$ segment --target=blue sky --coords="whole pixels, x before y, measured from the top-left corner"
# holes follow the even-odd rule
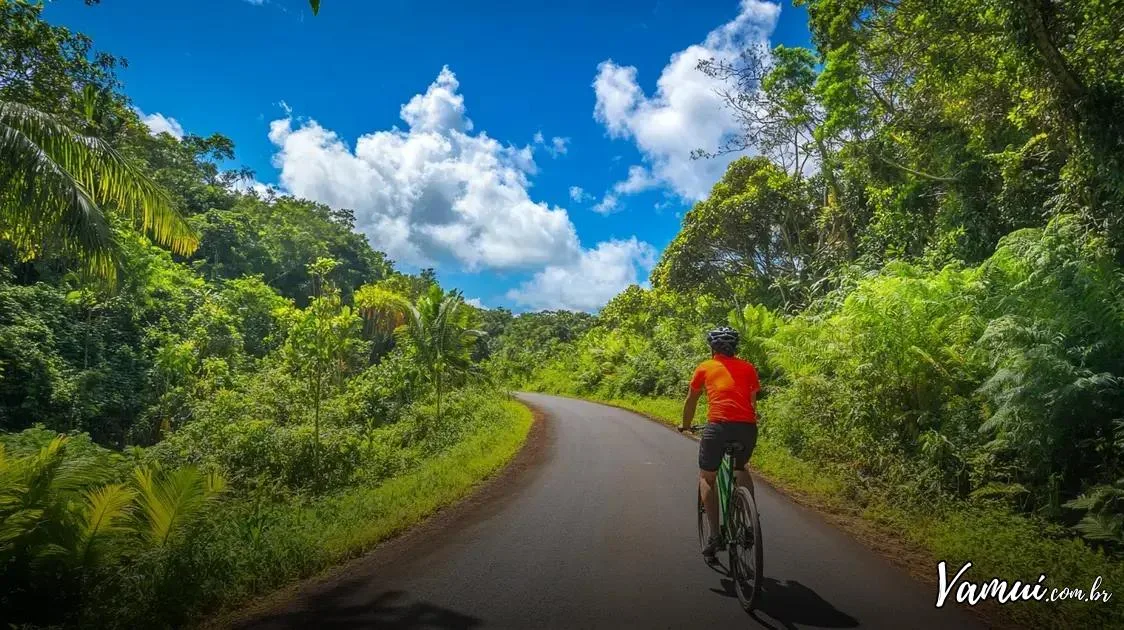
[[[488,306],[507,306],[518,311],[551,308],[594,310],[629,283],[646,281],[651,265],[678,230],[682,213],[707,192],[728,160],[693,162],[687,157],[693,148],[711,148],[737,129],[714,95],[715,85],[692,68],[699,57],[729,57],[751,42],[808,46],[807,14],[788,0],[779,5],[760,0],[532,3],[506,1],[493,3],[433,2],[323,0],[319,16],[313,17],[305,0],[199,0],[191,2],[116,0],[89,8],[77,0],[58,0],[48,7],[45,18],[92,36],[96,48],[128,58],[129,66],[120,72],[127,94],[155,128],[206,135],[218,131],[235,141],[238,162],[255,170],[257,182],[333,205],[356,209],[360,231],[407,270],[434,265],[443,286],[456,287]]]

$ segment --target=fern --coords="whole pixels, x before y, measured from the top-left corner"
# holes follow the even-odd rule
[[[136,530],[150,544],[157,547],[169,546],[192,521],[204,507],[224,489],[226,483],[216,474],[204,475],[196,467],[185,467],[166,473],[150,467],[140,467],[134,470],[133,479],[138,491],[139,514],[135,524]]]
[[[133,501],[137,494],[123,484],[109,484],[86,492],[76,549],[77,561],[84,566],[92,566],[100,560],[109,541],[115,536],[128,532],[127,522],[134,509]]]

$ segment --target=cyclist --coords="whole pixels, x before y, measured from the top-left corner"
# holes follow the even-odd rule
[[[757,372],[753,364],[735,357],[739,336],[736,330],[726,327],[719,327],[707,332],[706,339],[713,353],[712,358],[701,363],[695,370],[684,407],[680,432],[691,428],[699,398],[705,390],[709,404],[708,422],[702,433],[699,447],[700,491],[710,525],[711,536],[703,553],[708,560],[714,560],[716,552],[723,544],[719,537],[718,510],[715,489],[717,472],[728,442],[739,442],[744,448],[733,456],[736,482],[752,490],[747,465],[757,439],[755,403],[760,386]]]

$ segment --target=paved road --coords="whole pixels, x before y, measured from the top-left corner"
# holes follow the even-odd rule
[[[744,613],[721,575],[703,564],[698,550],[694,509],[696,443],[664,427],[621,410],[581,401],[529,394],[522,397],[551,416],[536,460],[500,498],[472,508],[472,515],[414,536],[388,558],[355,562],[335,582],[307,589],[242,628],[329,627],[424,628],[980,628],[974,616],[952,609],[935,609],[935,593],[808,511],[758,483],[758,495],[765,545],[765,582],[759,612],[752,617]]]

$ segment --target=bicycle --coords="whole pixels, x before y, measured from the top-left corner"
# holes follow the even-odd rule
[[[732,579],[739,602],[747,612],[752,612],[760,593],[763,576],[763,546],[759,514],[751,487],[744,486],[735,486],[733,456],[745,448],[739,442],[728,442],[725,448],[725,453],[718,470],[716,491],[719,501],[719,535],[728,550],[729,564],[728,576]],[[700,547],[705,548],[709,540],[710,526],[700,492],[696,489],[698,528]],[[696,434],[703,426],[691,426],[688,431]]]

